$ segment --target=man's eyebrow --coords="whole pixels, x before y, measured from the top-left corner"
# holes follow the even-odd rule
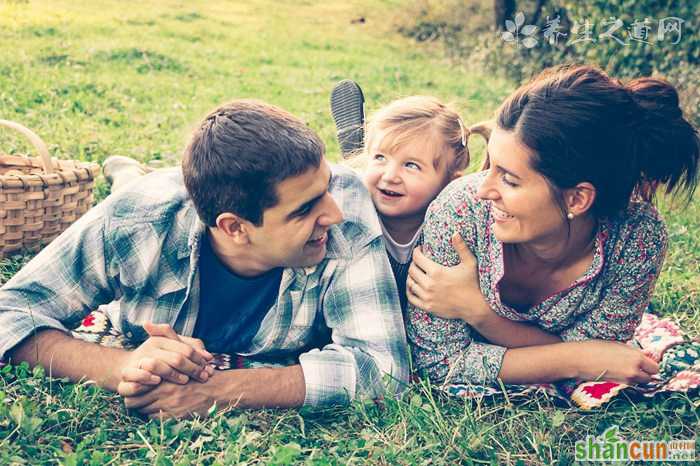
[[[311,208],[322,199],[330,187],[330,185],[332,178],[332,172],[329,177],[328,185],[325,191],[321,194],[305,202],[290,213],[286,216],[288,220],[301,215],[306,209]]]
[[[500,171],[505,173],[518,179],[522,179],[521,177],[514,173],[506,169],[499,165],[495,165],[495,168]]]

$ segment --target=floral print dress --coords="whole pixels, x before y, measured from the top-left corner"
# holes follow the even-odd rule
[[[502,302],[498,286],[504,274],[503,245],[494,235],[490,201],[480,199],[475,193],[487,173],[480,172],[454,180],[429,207],[426,217],[423,250],[427,257],[443,265],[452,266],[459,263],[459,256],[452,246],[451,237],[458,231],[477,260],[481,292],[495,313],[511,320],[535,324],[547,331],[558,335],[565,341],[596,339],[626,341],[631,339],[648,303],[665,257],[667,242],[667,230],[655,208],[649,203],[632,201],[624,212],[613,218],[599,220],[595,239],[593,260],[587,271],[567,287],[524,311],[519,311]],[[407,330],[412,349],[415,368],[436,383],[496,385],[506,348],[488,343],[464,321],[439,318],[409,304]]]

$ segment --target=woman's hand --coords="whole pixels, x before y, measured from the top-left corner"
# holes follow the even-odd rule
[[[439,317],[447,319],[461,319],[473,325],[474,321],[481,319],[487,313],[492,312],[484,298],[479,287],[477,263],[475,258],[459,234],[457,232],[452,239],[452,243],[460,258],[460,264],[452,267],[443,266],[432,261],[425,256],[420,248],[415,249],[413,255],[413,261],[409,269],[406,289],[408,301],[415,306]]]
[[[657,362],[647,356],[640,350],[620,342],[597,340],[577,342],[582,348],[576,353],[580,356],[573,359],[577,369],[577,378],[585,380],[608,380],[627,384],[646,383],[653,381],[652,376],[660,371]]]

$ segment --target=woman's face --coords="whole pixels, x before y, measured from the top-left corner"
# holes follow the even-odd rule
[[[490,169],[478,191],[479,198],[491,201],[491,214],[494,220],[493,226],[495,235],[498,240],[505,243],[520,243],[558,241],[562,234],[566,235],[566,220],[553,197],[552,190],[543,176],[530,167],[530,159],[532,151],[521,142],[515,133],[496,128],[492,132],[488,145],[488,151],[490,162]]]

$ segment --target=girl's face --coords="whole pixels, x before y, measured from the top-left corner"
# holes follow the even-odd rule
[[[422,218],[430,202],[434,199],[450,180],[447,173],[446,162],[449,158],[446,153],[442,156],[439,165],[435,167],[439,149],[434,137],[413,137],[398,147],[389,149],[383,140],[383,134],[379,133],[373,140],[369,149],[369,162],[364,178],[364,183],[370,193],[376,209],[381,216],[397,218]]]
[[[522,144],[514,132],[508,132],[496,127],[491,134],[488,146],[490,169],[478,191],[478,196],[491,202],[491,213],[494,220],[493,229],[498,240],[505,243],[546,242],[559,240],[562,234],[566,235],[566,222],[558,205],[553,198],[551,188],[543,176],[530,167],[530,159],[533,155],[532,151]]]

